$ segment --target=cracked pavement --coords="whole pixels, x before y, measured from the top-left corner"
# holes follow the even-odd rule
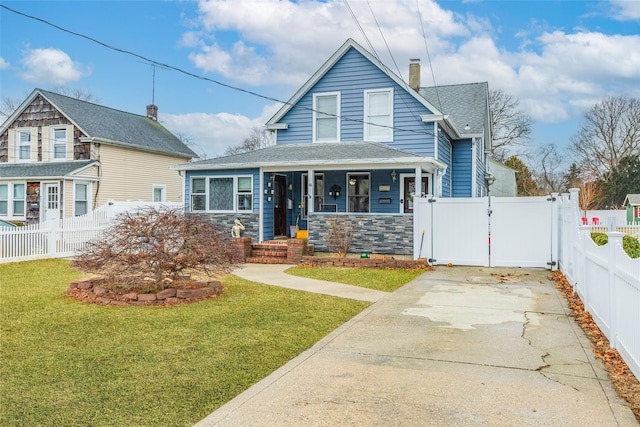
[[[548,279],[550,271],[538,270],[467,267],[438,267],[378,301],[296,358],[200,422],[197,426],[343,426],[638,426],[633,414],[616,395],[599,361],[594,358],[589,341],[570,315],[563,298]]]

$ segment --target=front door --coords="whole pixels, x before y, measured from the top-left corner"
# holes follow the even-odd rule
[[[274,237],[281,237],[286,236],[286,231],[287,219],[286,212],[287,214],[286,203],[287,200],[286,195],[286,176],[282,175],[276,175],[274,178]]]
[[[415,177],[403,177],[403,198],[404,213],[413,213],[413,197],[416,193],[416,188]],[[418,195],[426,194],[428,186],[428,177],[422,177],[422,182],[421,189]]]
[[[45,221],[56,220],[60,220],[60,187],[59,183],[45,183],[43,186],[43,191],[41,195],[41,203],[44,207],[43,220]]]

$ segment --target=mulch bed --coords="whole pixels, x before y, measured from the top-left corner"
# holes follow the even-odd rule
[[[617,350],[611,348],[608,340],[596,324],[591,315],[584,309],[584,305],[570,283],[560,271],[556,271],[551,278],[565,297],[576,320],[592,343],[595,356],[601,360],[619,397],[625,400],[630,407],[638,421],[640,421],[640,383],[631,371]]]

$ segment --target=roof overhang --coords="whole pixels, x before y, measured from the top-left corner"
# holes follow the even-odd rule
[[[89,142],[99,144],[103,144],[115,146],[132,150],[148,152],[151,153],[164,155],[170,157],[175,157],[183,159],[190,159],[194,158],[193,156],[183,153],[174,152],[170,153],[166,151],[162,150],[155,150],[137,145],[132,145],[130,144],[103,138],[96,138],[93,137],[89,138],[82,138],[82,142]]]
[[[430,157],[399,157],[395,158],[379,159],[380,158],[369,159],[365,158],[353,159],[343,159],[336,161],[317,160],[295,161],[288,161],[284,160],[277,162],[256,162],[251,164],[243,163],[227,163],[218,165],[214,164],[184,164],[172,166],[171,169],[178,170],[192,171],[203,170],[232,170],[254,168],[258,168],[266,172],[302,171],[311,169],[334,170],[360,170],[383,169],[422,168],[422,170],[434,173],[439,169],[446,169],[446,165]]]

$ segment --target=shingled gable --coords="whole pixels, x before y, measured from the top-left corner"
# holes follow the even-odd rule
[[[347,142],[312,144],[307,143],[276,145],[245,153],[182,164],[171,167],[176,170],[219,170],[252,167],[260,167],[266,170],[270,168],[281,171],[289,169],[296,169],[326,165],[333,169],[350,168],[368,168],[373,166],[382,167],[403,167],[430,166],[438,168],[444,168],[443,164],[431,158],[418,155],[398,150],[382,143],[361,141],[363,142]]]
[[[432,113],[426,121],[437,119],[446,119],[442,112],[417,92],[408,86],[406,82],[401,79],[380,61],[352,39],[348,39],[311,77],[289,100],[267,123],[267,129],[286,129],[286,124],[279,122],[300,100],[351,48],[357,51],[405,90]]]
[[[166,154],[187,159],[199,157],[199,156],[159,123],[147,117],[118,110],[58,94],[40,89],[35,89],[5,122],[0,129],[1,135],[7,128],[29,105],[39,95],[49,102],[90,139],[96,142],[147,151]]]

